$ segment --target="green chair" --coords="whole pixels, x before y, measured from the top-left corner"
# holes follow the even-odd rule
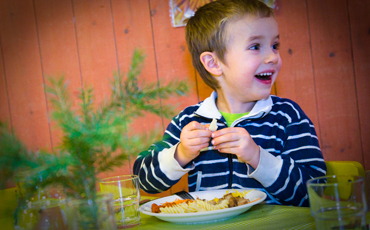
[[[356,161],[325,161],[327,168],[327,174],[325,175],[336,175],[355,176],[360,176],[365,177],[365,172],[364,168],[361,163],[360,163]]]
[[[365,177],[365,172],[364,168],[361,163],[360,163],[356,161],[325,161],[327,168],[327,176],[335,175],[338,176],[346,176],[340,178],[334,179],[331,180],[341,182],[346,182],[353,179],[353,176],[360,176]],[[352,190],[350,186],[341,184],[337,187],[340,188],[340,197],[347,200],[352,194]]]

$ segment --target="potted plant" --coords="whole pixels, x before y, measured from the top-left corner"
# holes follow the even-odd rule
[[[33,173],[27,173],[27,178],[23,178],[23,187],[28,194],[21,194],[19,202],[19,208],[26,205],[25,201],[35,194],[39,189],[54,186],[61,187],[68,198],[89,201],[92,208],[84,210],[89,213],[90,220],[84,220],[88,229],[98,229],[102,227],[97,223],[98,207],[96,203],[98,196],[96,185],[98,180],[97,175],[123,165],[128,157],[137,155],[157,139],[159,135],[158,131],[134,135],[129,134],[130,126],[136,118],[142,116],[147,112],[165,116],[169,118],[174,114],[173,106],[166,106],[162,107],[157,103],[158,97],[164,99],[174,95],[179,96],[184,95],[188,90],[187,84],[183,81],[172,81],[167,84],[139,84],[138,77],[141,72],[145,56],[142,51],[134,50],[130,69],[125,76],[119,73],[115,73],[111,85],[112,90],[111,95],[98,106],[94,104],[94,89],[90,87],[83,87],[80,91],[78,98],[80,103],[78,110],[73,110],[72,101],[68,89],[68,85],[63,77],[58,78],[48,77],[50,83],[46,88],[53,111],[52,117],[61,129],[63,134],[60,144],[52,154],[46,151],[33,152],[28,150],[16,136],[10,132],[4,123],[0,121],[0,165],[2,176],[6,178],[15,173],[26,170],[32,170]]]

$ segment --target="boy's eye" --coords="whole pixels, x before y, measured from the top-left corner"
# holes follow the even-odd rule
[[[278,50],[280,47],[280,43],[276,43],[272,45],[272,49]]]
[[[248,49],[253,50],[259,50],[260,49],[260,45],[258,44],[254,44],[256,45],[253,45]]]

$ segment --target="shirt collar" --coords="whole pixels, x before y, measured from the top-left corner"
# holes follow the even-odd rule
[[[200,106],[195,112],[197,115],[211,119],[215,118],[220,120],[222,116],[217,107],[216,104],[217,93],[214,90],[210,96],[210,97],[206,98]],[[271,111],[273,103],[270,95],[268,98],[257,101],[256,103],[248,115],[242,117],[245,118],[261,118],[265,116]]]

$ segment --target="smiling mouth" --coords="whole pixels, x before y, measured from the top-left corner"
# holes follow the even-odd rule
[[[264,81],[271,80],[272,74],[274,73],[268,72],[266,73],[262,73],[254,76],[258,79]]]

